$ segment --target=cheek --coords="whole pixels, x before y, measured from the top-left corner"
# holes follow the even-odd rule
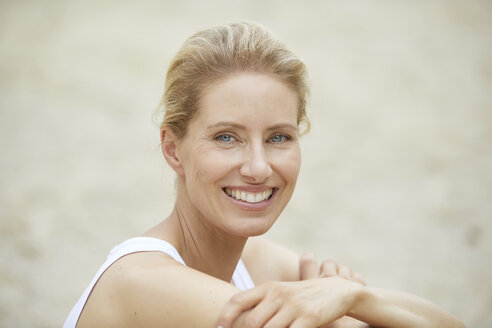
[[[187,171],[186,175],[190,174],[195,181],[213,181],[218,179],[227,174],[232,169],[235,167],[237,160],[235,155],[230,153],[211,150],[206,148],[198,148],[193,151],[193,156],[190,167]]]
[[[274,160],[273,161],[275,168],[284,179],[291,183],[296,181],[299,174],[301,162],[301,156],[299,146],[288,151],[282,152],[281,154],[277,154],[277,156],[273,156]]]

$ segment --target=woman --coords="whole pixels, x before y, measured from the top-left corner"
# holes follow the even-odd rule
[[[68,318],[64,327],[243,327],[305,327],[338,326],[355,327],[371,325],[385,327],[464,327],[461,322],[428,302],[409,295],[366,287],[358,274],[354,274],[347,268],[330,261],[323,262],[319,269],[313,257],[308,255],[301,258],[279,246],[257,237],[268,231],[287,204],[294,190],[301,162],[298,139],[301,132],[309,127],[305,111],[307,92],[305,65],[262,27],[250,22],[222,26],[200,32],[188,39],[171,64],[167,74],[163,105],[165,112],[161,127],[161,149],[167,162],[177,175],[177,197],[173,211],[165,220],[139,237],[128,240],[114,249]]]

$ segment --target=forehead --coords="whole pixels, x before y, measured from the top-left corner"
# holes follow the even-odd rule
[[[298,98],[296,92],[287,83],[272,75],[257,73],[242,72],[227,77],[214,82],[205,88],[200,99],[200,105],[194,121],[197,123],[212,124],[219,120],[235,120],[242,124],[250,123],[256,125],[287,123],[297,125],[297,115]]]

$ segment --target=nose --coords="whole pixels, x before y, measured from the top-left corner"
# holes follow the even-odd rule
[[[240,174],[252,182],[257,183],[263,183],[272,175],[273,171],[265,152],[264,146],[259,144],[256,145],[250,144],[250,146],[245,149],[245,154],[243,163],[240,169]]]

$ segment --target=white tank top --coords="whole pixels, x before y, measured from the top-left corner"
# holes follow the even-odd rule
[[[126,255],[137,252],[154,251],[159,251],[167,254],[180,263],[186,266],[183,260],[175,248],[169,243],[161,239],[146,237],[136,237],[125,241],[112,249],[105,262],[100,268],[97,273],[76,304],[73,308],[65,322],[62,328],[75,328],[77,322],[91,292],[97,282],[103,273],[116,261],[120,258]],[[242,260],[240,259],[233,274],[232,279],[233,284],[241,290],[245,290],[253,288],[254,284]]]

